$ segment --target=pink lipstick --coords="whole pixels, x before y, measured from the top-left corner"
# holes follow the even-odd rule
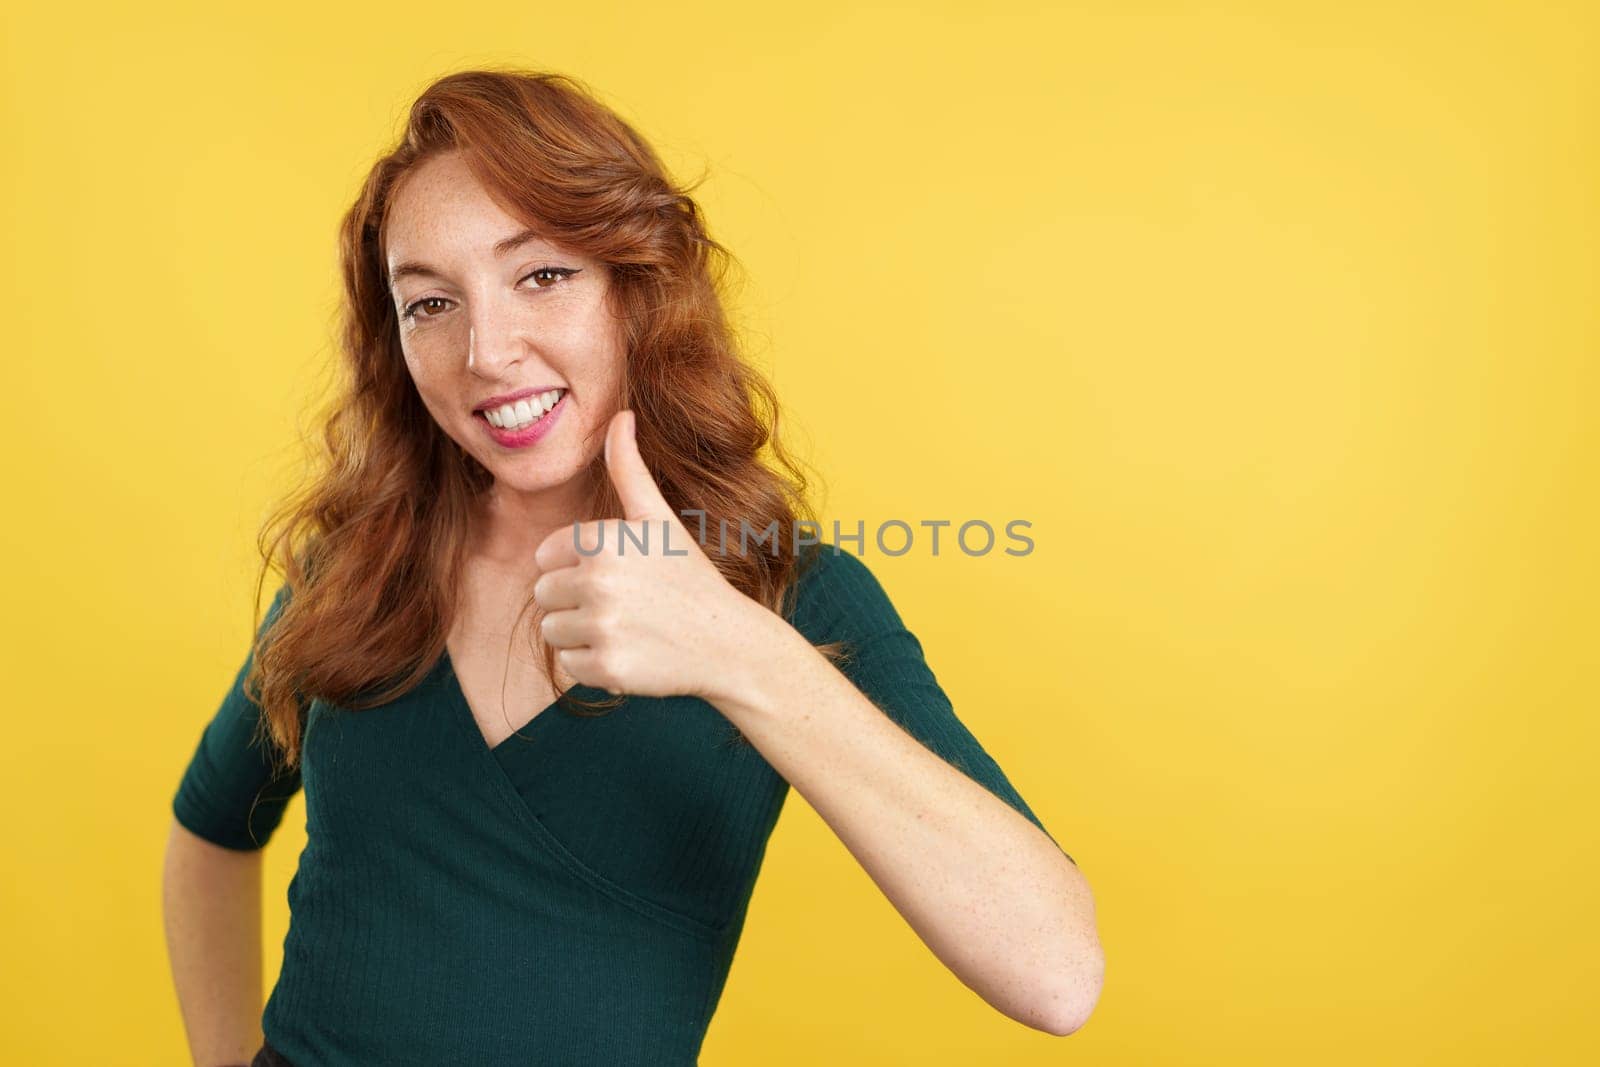
[[[564,390],[554,407],[526,427],[513,432],[491,425],[483,411],[474,411],[473,418],[480,423],[495,442],[505,448],[524,448],[533,445],[549,433],[564,411],[569,393]]]

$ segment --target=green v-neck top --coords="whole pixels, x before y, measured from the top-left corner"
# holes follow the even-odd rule
[[[306,843],[287,891],[290,913],[281,971],[260,1020],[267,1041],[298,1067],[441,1065],[693,1065],[727,978],[769,838],[790,786],[711,704],[695,697],[629,698],[609,713],[583,717],[554,704],[495,747],[486,744],[445,653],[410,692],[376,709],[348,710],[315,698],[307,704],[301,763],[295,771],[273,778],[265,753],[250,742],[260,709],[242,692],[249,656],[199,740],[171,803],[176,820],[196,835],[231,850],[253,850],[269,842],[293,793],[304,788]],[[789,622],[813,642],[850,641],[854,656],[839,669],[907,732],[1043,829],[1039,819],[961,721],[877,578],[859,557],[828,543],[806,549]],[[288,586],[281,586],[263,621],[263,631],[283,609]],[[605,691],[578,685],[576,695],[597,700]]]

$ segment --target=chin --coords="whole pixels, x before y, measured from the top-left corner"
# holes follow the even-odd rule
[[[487,466],[500,489],[523,493],[533,493],[550,490],[566,485],[579,475],[580,471],[563,462],[559,467],[553,468],[530,458],[525,461],[499,462]]]

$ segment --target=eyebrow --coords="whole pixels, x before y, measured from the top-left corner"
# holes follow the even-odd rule
[[[493,255],[497,257],[503,256],[531,241],[541,239],[541,234],[533,228],[527,228],[499,241],[492,248]],[[404,277],[418,275],[439,276],[438,271],[423,262],[412,260],[399,263],[389,272],[389,283],[391,287]]]

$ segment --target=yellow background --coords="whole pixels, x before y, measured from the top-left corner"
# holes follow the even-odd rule
[[[680,176],[713,169],[700,199],[749,275],[735,310],[756,359],[774,373],[804,452],[826,475],[825,518],[1031,520],[1032,556],[865,555],[919,635],[956,708],[1093,882],[1110,969],[1096,1015],[1067,1040],[1032,1031],[994,1011],[940,965],[801,798],[790,795],[703,1060],[708,1064],[1470,1064],[1595,1062],[1596,740],[1596,11],[1560,4],[766,5],[732,4],[280,4],[267,15],[43,4],[4,16],[4,214],[7,695],[0,1061],[22,1064],[182,1063],[184,1042],[161,939],[158,870],[177,778],[247,647],[255,525],[294,470],[304,411],[332,351],[335,222],[412,97],[435,75],[479,63],[517,62],[579,75],[653,140]],[[297,799],[267,854],[266,981],[275,979],[304,819]]]

